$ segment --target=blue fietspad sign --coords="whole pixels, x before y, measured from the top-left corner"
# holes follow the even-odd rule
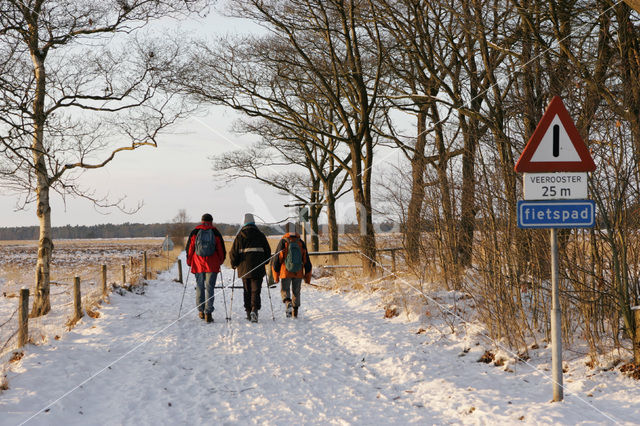
[[[518,227],[523,228],[586,228],[595,226],[595,202],[591,200],[558,200],[554,201],[518,201]]]

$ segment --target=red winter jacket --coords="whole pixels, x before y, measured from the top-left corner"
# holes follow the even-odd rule
[[[203,222],[191,232],[187,241],[186,249],[187,255],[187,263],[191,268],[191,273],[214,272],[220,272],[220,266],[224,261],[226,257],[226,251],[223,238],[219,231],[213,226],[211,222]],[[213,229],[213,232],[216,239],[216,249],[213,255],[209,256],[200,256],[195,254],[195,242],[197,233],[203,229]]]

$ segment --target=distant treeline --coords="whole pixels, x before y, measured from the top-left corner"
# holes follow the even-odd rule
[[[87,226],[72,226],[52,227],[53,239],[85,239],[108,238],[133,238],[162,237],[175,234],[170,230],[177,225],[173,223],[160,223],[152,224],[130,223],[122,224],[106,224]],[[39,226],[30,226],[28,227],[0,227],[0,240],[37,240],[39,236]],[[235,224],[218,223],[214,224],[223,235],[235,235],[241,225]],[[281,235],[285,230],[275,226],[267,226],[258,224],[259,228],[267,235]],[[343,231],[348,232],[357,232],[357,225],[343,225]],[[198,224],[192,224],[185,224],[186,234]]]
[[[53,239],[84,239],[107,238],[130,238],[163,237],[169,234],[169,230],[173,223],[157,223],[153,224],[131,223],[126,223],[122,224],[106,224],[87,226],[72,226],[52,227]],[[0,240],[37,240],[39,237],[39,226],[31,226],[27,227],[0,227]],[[215,224],[223,235],[234,235],[239,228],[239,224]],[[261,226],[261,229],[268,234],[276,234],[280,231],[266,227]],[[189,230],[198,225],[195,223],[188,226]]]

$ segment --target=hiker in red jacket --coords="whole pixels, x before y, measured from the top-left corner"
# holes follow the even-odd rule
[[[205,319],[207,323],[213,322],[212,313],[214,309],[213,305],[214,299],[214,288],[217,276],[220,271],[220,265],[224,262],[226,255],[226,251],[223,238],[219,231],[212,224],[212,216],[207,213],[202,216],[202,221],[190,234],[186,244],[187,263],[191,268],[191,272],[194,273],[196,280],[196,303],[200,318]]]
[[[280,241],[275,251],[276,254],[272,261],[272,272],[275,283],[281,280],[281,296],[283,301],[286,305],[286,316],[297,318],[300,304],[300,294],[302,279],[309,284],[311,279],[312,265],[310,261],[305,243],[301,240],[299,235],[296,231],[294,223],[286,223],[286,233]]]

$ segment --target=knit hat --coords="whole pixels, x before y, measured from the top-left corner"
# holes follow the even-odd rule
[[[208,213],[204,213],[201,219],[202,222],[212,222],[213,220],[212,215]]]
[[[285,232],[293,234],[296,233],[296,224],[293,222],[288,222],[285,226]]]
[[[255,224],[255,222],[253,214],[249,213],[246,213],[244,216],[243,226],[245,226],[249,224]]]

